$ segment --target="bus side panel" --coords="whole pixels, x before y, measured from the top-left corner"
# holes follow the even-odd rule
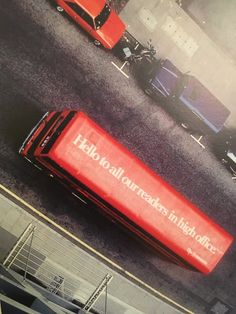
[[[195,206],[178,193],[163,180],[149,169],[138,159],[81,112],[54,146],[50,153],[50,157],[73,176],[118,210],[172,250],[198,269],[206,273],[212,270],[222,257],[232,241],[232,237],[212,221]]]

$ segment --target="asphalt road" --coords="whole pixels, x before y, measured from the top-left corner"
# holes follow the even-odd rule
[[[119,228],[114,226],[93,209],[86,207],[73,198],[59,185],[42,174],[20,158],[17,151],[24,138],[35,123],[44,112],[50,110],[68,108],[83,110],[155,171],[162,175],[165,179],[234,236],[236,236],[236,187],[232,183],[230,175],[219,163],[208,149],[204,150],[197,144],[158,106],[141,91],[133,78],[127,79],[112,65],[110,61],[120,62],[111,53],[95,47],[88,36],[69,19],[56,11],[50,1],[16,0],[2,0],[0,8],[0,139],[1,146],[0,157],[0,182],[11,190],[74,233],[86,242],[149,284],[197,313],[204,313],[212,300],[218,298],[236,308],[235,288],[236,284],[236,256],[234,244],[212,274],[205,276],[199,273],[180,268],[150,250]]]

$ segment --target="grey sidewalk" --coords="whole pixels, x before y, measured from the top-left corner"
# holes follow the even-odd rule
[[[13,202],[0,193],[0,261],[2,263],[8,252],[14,245],[19,237],[30,223],[36,228],[32,241],[32,247],[31,252],[32,258],[28,266],[34,276],[46,285],[50,285],[50,283],[55,276],[60,276],[64,281],[63,292],[65,298],[69,301],[75,299],[84,304],[96,287],[107,274],[113,275],[113,279],[108,286],[107,314],[139,314],[143,313],[148,314],[166,314],[189,313],[191,311],[185,311],[170,301],[166,299],[166,302],[146,291],[126,278],[104,263],[100,261],[43,223]],[[104,313],[104,293],[95,304],[94,309],[100,313]],[[13,264],[14,268],[22,268],[19,258]]]
[[[236,68],[235,61],[224,53],[202,30],[189,16],[185,11],[178,6],[174,0],[130,0],[120,14],[127,26],[127,30],[142,44],[146,44],[147,40],[151,38],[153,43],[157,49],[157,56],[163,58],[168,58],[178,67],[183,71],[188,71],[195,76],[231,111],[231,115],[228,120],[228,125],[235,126],[236,120],[236,108],[235,104],[236,94]]]

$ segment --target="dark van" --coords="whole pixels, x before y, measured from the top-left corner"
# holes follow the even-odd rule
[[[231,143],[228,147],[226,151],[225,157],[224,157],[223,161],[226,165],[226,166],[231,172],[233,176],[233,179],[236,180],[236,138],[235,141]]]
[[[219,159],[220,159],[227,169],[231,172],[232,176],[236,183],[236,129],[229,129],[225,128],[222,132],[221,131],[215,139],[215,140],[212,144],[213,151],[217,157]]]
[[[203,134],[210,133],[217,134],[223,127],[230,113],[230,112],[206,87],[197,80],[194,76],[182,73],[174,64],[167,59],[163,60],[159,60],[155,63],[145,65],[140,67],[138,74],[138,78],[142,87],[147,94],[160,101],[175,119],[184,127],[192,131]]]

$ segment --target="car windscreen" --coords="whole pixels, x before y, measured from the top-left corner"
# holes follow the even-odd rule
[[[92,17],[81,7],[76,3],[73,3],[67,2],[67,5],[80,17],[90,26],[93,28],[94,28],[94,25]]]
[[[102,27],[103,25],[107,20],[109,16],[111,11],[110,7],[106,4],[105,4],[104,8],[102,10],[99,15],[95,18],[95,28],[98,29]]]
[[[181,73],[170,61],[166,60],[162,62],[158,65],[160,66],[156,68],[156,72],[152,82],[152,84],[162,90],[165,95],[168,96],[175,94],[177,88],[182,74]]]

